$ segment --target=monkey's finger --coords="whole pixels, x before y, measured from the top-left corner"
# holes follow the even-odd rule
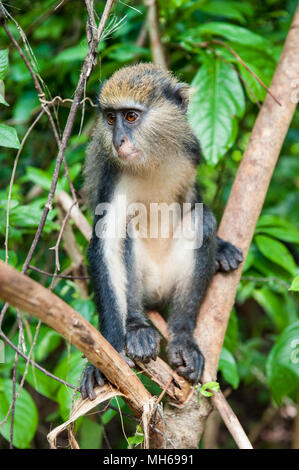
[[[80,391],[82,398],[83,399],[87,398],[86,384],[87,376],[86,378],[86,374],[84,371],[84,375],[81,386],[80,387]]]
[[[235,268],[236,270],[239,265],[239,263],[236,258],[230,258],[229,261],[230,268],[234,270]]]
[[[123,352],[121,352],[120,355],[131,368],[135,366],[134,362]]]
[[[170,360],[173,365],[177,368],[182,366],[183,368],[185,365],[185,363],[183,357],[183,352],[180,348],[179,350],[171,351],[170,352]]]
[[[104,385],[104,381],[101,373],[96,367],[95,371],[95,375],[94,373],[96,381],[99,386],[103,386]]]
[[[220,264],[222,270],[226,272],[226,271],[230,271],[230,267],[228,262],[225,256],[223,255],[219,257],[218,261]]]
[[[94,390],[94,371],[91,367],[87,372],[87,375],[86,388],[89,399],[92,401],[96,398]]]

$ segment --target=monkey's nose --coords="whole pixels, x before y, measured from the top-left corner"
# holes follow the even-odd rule
[[[116,151],[120,151],[119,150],[127,141],[128,140],[126,136],[116,136],[113,140],[113,144]]]

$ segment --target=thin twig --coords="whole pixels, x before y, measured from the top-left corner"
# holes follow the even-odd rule
[[[71,275],[57,274],[56,277],[64,279],[76,280],[77,279],[89,279],[89,276],[79,276]],[[34,266],[31,265],[27,268],[35,271],[41,274],[49,277],[53,277],[55,275],[52,273],[50,273],[40,269]]]
[[[74,386],[59,378],[45,369],[34,361],[32,360],[26,355],[10,341],[8,337],[4,334],[2,330],[0,330],[0,337],[20,356],[27,361],[29,360],[29,363],[49,377],[68,387],[72,388],[73,389],[77,389]]]

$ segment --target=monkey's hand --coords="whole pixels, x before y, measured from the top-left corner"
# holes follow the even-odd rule
[[[94,365],[90,364],[86,366],[83,375],[83,377],[80,388],[80,392],[83,400],[88,397],[92,402],[96,397],[94,389],[96,385],[103,386],[105,378],[103,374]],[[134,367],[134,363],[126,356],[124,352],[121,352],[120,355],[127,363],[130,367]]]
[[[198,383],[200,379],[203,370],[204,364],[204,357],[201,352],[199,348],[192,338],[191,339],[187,336],[181,336],[177,337],[170,342],[168,346],[168,354],[169,360],[175,367],[178,374],[194,384]]]
[[[133,360],[138,361],[145,363],[149,362],[151,359],[156,360],[158,347],[158,335],[155,329],[148,325],[128,325],[127,329],[126,338],[126,349],[127,353]]]
[[[216,265],[216,271],[220,271],[227,272],[237,269],[239,265],[243,260],[243,256],[241,250],[232,244],[217,237]]]

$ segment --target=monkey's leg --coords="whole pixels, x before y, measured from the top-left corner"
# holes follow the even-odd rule
[[[216,271],[221,271],[228,272],[237,269],[239,265],[243,260],[243,256],[241,250],[235,246],[217,236],[217,241],[216,264]]]
[[[204,358],[199,348],[194,339],[193,333],[196,325],[197,315],[208,286],[214,273],[216,242],[216,225],[215,220],[212,214],[208,209],[204,208],[203,243],[201,247],[193,250],[193,266],[190,266],[190,270],[184,281],[177,286],[171,302],[171,315],[168,322],[168,326],[170,335],[170,342],[168,346],[168,354],[170,362],[176,367],[177,373],[193,383],[198,383],[202,373],[204,365]]]
[[[125,243],[125,261],[127,272],[127,308],[126,333],[125,341],[127,354],[134,360],[140,361],[145,363],[150,361],[150,359],[156,359],[158,350],[158,336],[157,332],[150,324],[143,312],[142,296],[142,286],[134,252],[134,239],[127,237]]]
[[[121,253],[121,240],[116,239],[112,240],[97,238],[94,233],[88,251],[89,269],[93,284],[95,296],[95,301],[100,317],[100,329],[102,334],[109,342],[122,356],[128,363],[131,367],[134,365],[130,359],[125,356],[125,328],[127,308],[126,307],[126,288],[125,269]],[[104,382],[104,378],[101,372],[94,366],[90,364],[85,369],[80,389],[83,400],[87,396],[92,400],[95,398],[94,387],[97,384],[101,386]]]

